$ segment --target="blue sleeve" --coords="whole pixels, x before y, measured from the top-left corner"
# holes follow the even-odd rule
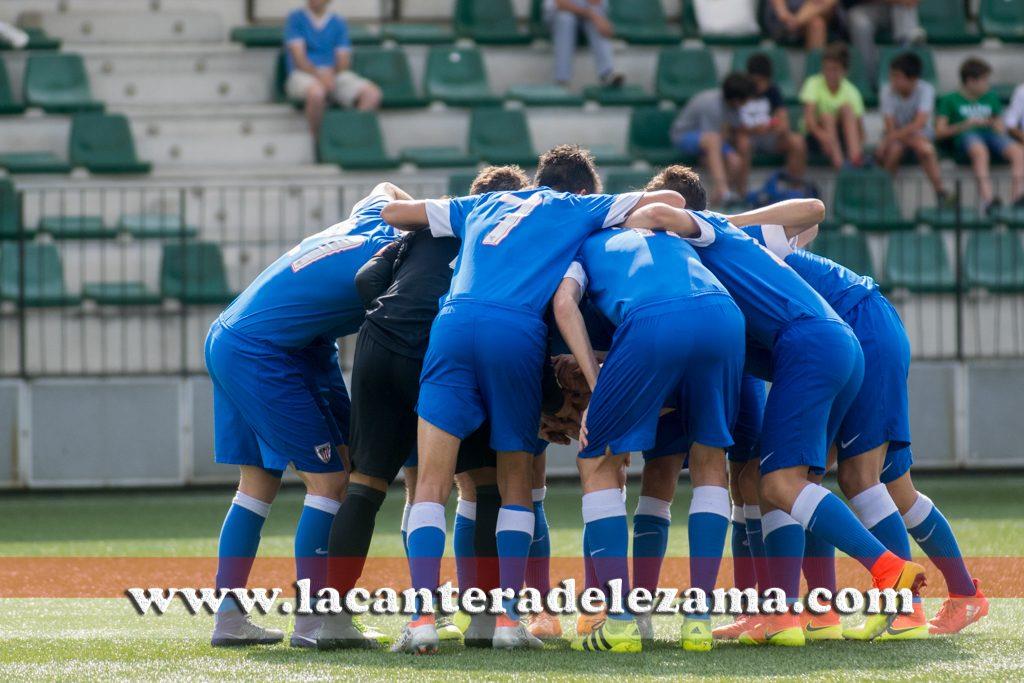
[[[334,16],[338,23],[338,28],[335,43],[335,49],[351,49],[351,41],[347,23],[344,19],[337,15]]]
[[[586,223],[594,230],[618,226],[625,220],[644,194],[643,192],[632,192],[616,195],[572,195],[572,199],[580,212],[586,216]]]
[[[288,15],[284,29],[284,36],[283,40],[286,45],[295,40],[305,40],[302,29],[302,10],[295,10]]]
[[[748,226],[740,228],[744,233],[761,243],[763,246],[765,243],[765,239],[760,225],[756,225],[754,226]]]

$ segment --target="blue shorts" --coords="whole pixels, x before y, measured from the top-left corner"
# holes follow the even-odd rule
[[[500,307],[494,304],[461,300],[443,305],[433,324],[423,370],[417,412],[423,420],[462,440],[489,418],[491,425],[491,446],[497,451],[524,451],[533,453],[537,443],[542,401],[541,380],[546,351],[547,327],[541,318],[529,312]]]
[[[704,131],[692,130],[683,133],[672,141],[676,148],[685,155],[699,157],[703,152],[700,145],[701,139],[705,133]],[[735,152],[735,148],[730,144],[726,142],[722,144],[722,151],[723,155]]]
[[[833,442],[841,421],[860,388],[864,370],[863,354],[856,337],[848,325],[838,321],[823,319],[808,319],[793,322],[777,336],[773,350],[773,378],[766,404],[760,448],[761,453],[760,468],[762,476],[778,469],[803,466],[816,473],[824,472],[829,445]]]
[[[962,155],[967,156],[969,148],[978,144],[983,145],[992,154],[1004,159],[1007,148],[1012,144],[1012,140],[1006,135],[990,129],[968,131],[959,135],[955,142],[957,149]]]
[[[759,447],[767,397],[767,387],[764,381],[751,375],[744,375],[741,388],[739,409],[735,426],[733,430],[734,444],[728,451],[727,455],[730,462],[744,462],[759,458]]]
[[[239,335],[215,321],[211,327],[205,346],[206,363],[213,384],[215,443],[215,461],[219,463],[262,467],[274,471],[283,471],[290,463],[299,471],[319,473],[343,471],[343,466],[337,449],[345,443],[341,423],[347,430],[349,402],[346,388],[335,360],[333,372],[329,367],[337,352],[319,348],[293,353]]]
[[[677,420],[687,436],[686,452],[694,441],[707,446],[726,448],[732,444],[731,430],[736,418],[743,364],[744,324],[742,315],[729,295],[713,294],[649,304],[631,312],[617,330],[590,402],[587,423],[589,445],[580,452],[579,458],[601,457],[609,448],[614,454],[652,449],[655,445],[660,410],[673,400],[678,409],[664,418]]]
[[[842,421],[837,436],[838,456],[840,460],[867,452],[888,441],[890,451],[907,448],[911,442],[907,381],[911,356],[910,343],[898,313],[880,293],[876,292],[853,307],[846,317],[862,347],[864,358],[864,378],[860,389]]]

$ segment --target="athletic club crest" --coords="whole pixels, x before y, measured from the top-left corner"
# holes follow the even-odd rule
[[[320,460],[325,463],[329,463],[331,459],[332,451],[331,443],[325,443],[315,447],[315,453]]]

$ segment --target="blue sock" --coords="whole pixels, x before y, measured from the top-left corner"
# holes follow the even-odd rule
[[[438,588],[441,559],[444,552],[446,538],[445,527],[445,510],[442,504],[430,502],[412,504],[409,516],[408,537],[408,554],[412,589],[417,590],[426,589],[433,593]],[[422,602],[417,598],[419,615],[426,611]]]
[[[746,531],[750,553],[753,561],[758,592],[762,592],[772,585],[766,558],[763,533],[761,512],[758,505],[744,505],[744,512]]]
[[[585,575],[585,579],[584,588],[599,588],[598,581],[594,567],[594,563],[590,552],[591,548],[590,538],[587,530],[587,526],[584,525],[582,536],[582,551]]]
[[[741,590],[756,588],[756,575],[746,530],[746,524],[743,506],[733,504],[731,530],[731,548],[733,556],[734,574],[734,585]]]
[[[644,588],[654,593],[657,589],[662,564],[666,553],[671,521],[670,503],[662,499],[640,495],[633,520],[633,583],[635,587]]]
[[[709,606],[712,591],[715,587],[723,553],[726,534],[729,526],[730,500],[728,491],[725,487],[715,486],[697,486],[693,490],[688,519],[688,532],[690,552],[690,578],[692,586],[703,590],[708,597]]]
[[[783,589],[788,604],[794,604],[800,598],[800,578],[804,549],[805,535],[804,530],[796,520],[781,510],[771,510],[763,516],[764,543],[771,587]]]
[[[410,502],[406,501],[403,509],[403,513],[401,521],[401,533],[403,548],[408,560],[408,527],[409,517],[412,506]]]
[[[836,582],[835,547],[819,536],[805,530],[804,553],[802,564],[803,572],[807,583],[808,591],[818,588],[828,589],[833,596],[836,592]]]
[[[790,512],[791,516],[805,528],[857,560],[870,571],[878,559],[888,551],[861,523],[850,509],[836,496],[820,485],[809,483],[799,493]]]
[[[533,530],[535,523],[533,511],[522,506],[512,505],[503,505],[499,510],[496,529],[496,539],[499,562],[499,587],[504,590],[509,589],[513,590],[513,597],[504,599],[503,606],[506,614],[513,619],[518,619],[517,605],[519,592],[523,587],[526,565],[532,539]]]
[[[550,591],[550,558],[551,554],[549,530],[544,508],[544,499],[546,495],[546,487],[532,490],[534,516],[535,522],[525,577],[526,586],[536,589],[544,596]]]
[[[256,499],[239,491],[235,495],[221,529],[218,548],[218,568],[216,578],[216,588],[221,589],[242,588],[246,586],[251,568],[259,546],[261,530],[270,510],[271,504]],[[218,612],[238,611],[238,603],[231,598],[222,602]]]
[[[476,525],[476,503],[458,498],[453,535],[453,548],[454,552],[458,585],[460,593],[464,593],[467,589],[476,585],[475,529]]]
[[[329,540],[332,524],[340,506],[340,502],[326,497],[307,494],[297,526],[294,542],[294,548],[297,580],[310,579],[310,595],[315,599],[317,594],[326,584]],[[310,625],[319,625],[320,616],[296,615],[296,629],[304,633]]]
[[[971,596],[976,595],[976,588],[972,578],[965,564],[952,529],[947,520],[929,498],[918,492],[918,498],[903,518],[910,533],[921,548],[932,560],[943,575],[950,595]]]
[[[911,550],[906,526],[884,484],[879,483],[850,498],[850,505],[865,527],[889,550],[905,560],[911,560]]]
[[[621,489],[605,489],[586,494],[582,498],[583,517],[591,548],[590,553],[599,585],[607,591],[607,584],[614,579],[621,579],[622,585],[623,607],[629,591],[628,540],[628,529],[625,506]],[[622,614],[609,614],[610,619],[631,620],[634,616],[624,608]]]

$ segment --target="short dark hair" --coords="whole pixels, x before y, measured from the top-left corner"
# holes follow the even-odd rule
[[[480,171],[471,185],[470,194],[474,195],[491,192],[520,190],[528,186],[530,181],[524,170],[517,165],[505,165],[503,166],[488,166]]]
[[[563,144],[550,149],[540,156],[534,182],[537,187],[549,187],[557,191],[575,193],[581,192],[589,194],[601,192],[602,188],[601,180],[596,170],[593,155],[586,149],[574,144]]]
[[[754,76],[759,76],[771,80],[773,77],[773,64],[771,58],[765,53],[758,52],[749,56],[746,62],[746,70],[749,75]]]
[[[670,190],[680,193],[685,200],[686,208],[699,211],[707,210],[707,195],[699,175],[693,168],[683,165],[672,165],[663,169],[653,176],[645,188],[646,191]]]
[[[920,78],[923,72],[923,62],[919,55],[913,52],[910,51],[899,54],[891,60],[889,67],[891,71],[899,72],[908,78],[913,79]]]
[[[822,61],[832,61],[840,64],[844,69],[848,69],[850,61],[849,51],[846,45],[842,43],[832,43],[825,48],[822,55]]]
[[[959,72],[961,83],[964,84],[969,80],[973,80],[989,76],[992,72],[992,67],[985,61],[979,58],[972,57],[965,60],[962,64]]]
[[[752,79],[748,74],[740,72],[734,72],[727,75],[722,84],[722,91],[724,99],[728,102],[732,102],[748,100],[756,94],[756,87]]]

